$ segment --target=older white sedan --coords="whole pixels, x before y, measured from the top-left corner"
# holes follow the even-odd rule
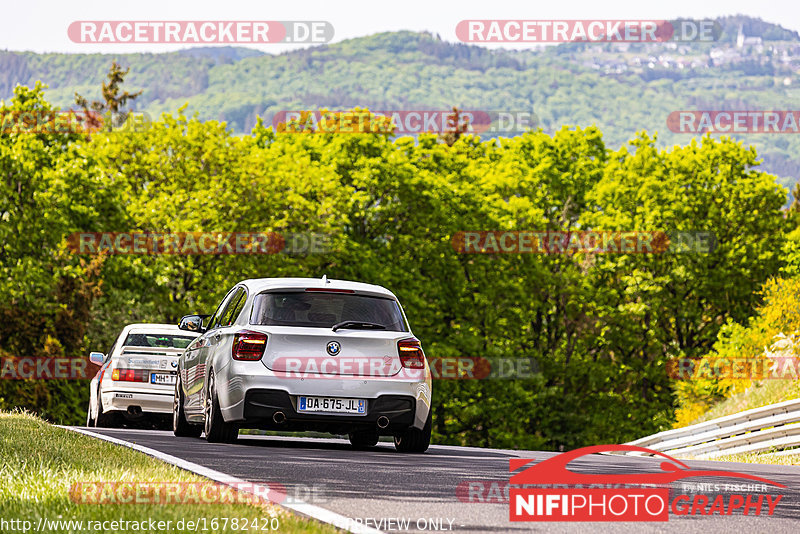
[[[204,430],[207,441],[235,441],[240,428],[298,431],[310,430],[347,435],[355,448],[375,446],[381,435],[392,436],[398,452],[424,452],[429,447],[431,432],[431,373],[419,340],[413,336],[399,301],[391,291],[375,285],[323,278],[319,279],[297,278],[271,278],[242,281],[231,289],[210,317],[201,315],[184,316],[179,326],[183,330],[202,334],[180,355],[174,405],[173,430],[177,436],[199,436]]]
[[[181,330],[176,325],[160,324],[133,324],[125,326],[107,353],[90,352],[90,361],[100,368],[90,384],[90,399],[87,418],[87,426],[109,427],[117,426],[125,422],[136,422],[148,419],[163,422],[168,428],[172,413],[173,393],[176,381],[178,356],[198,336]]]

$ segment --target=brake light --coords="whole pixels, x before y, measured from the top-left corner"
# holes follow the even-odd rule
[[[232,356],[234,360],[255,361],[260,360],[264,353],[266,347],[268,336],[262,333],[249,331],[243,331],[234,335],[232,350]]]
[[[149,371],[144,370],[124,369],[114,369],[112,372],[112,381],[146,382],[149,382]]]
[[[356,292],[353,290],[344,289],[322,288],[306,288],[305,291],[308,292],[315,292],[338,293],[342,293],[353,294]]]
[[[423,369],[425,366],[425,357],[419,340],[415,338],[409,338],[398,341],[398,351],[402,366],[406,368],[419,369]]]

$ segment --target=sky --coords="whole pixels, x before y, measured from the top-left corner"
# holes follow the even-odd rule
[[[0,50],[47,52],[93,53],[161,52],[186,48],[186,44],[96,44],[71,42],[67,34],[69,23],[80,20],[174,21],[183,20],[246,20],[250,21],[323,20],[332,23],[335,34],[332,42],[387,31],[409,30],[437,32],[445,41],[456,42],[455,26],[462,19],[600,20],[621,19],[668,20],[683,17],[700,19],[739,14],[754,16],[800,32],[800,3],[788,0],[702,0],[671,0],[667,2],[574,0],[547,1],[533,0],[461,0],[457,2],[438,0],[359,1],[347,0],[227,0],[223,2],[203,0],[135,0],[128,2],[104,0],[1,0],[3,14],[0,18]],[[248,47],[276,53],[303,47],[298,44],[274,43]]]

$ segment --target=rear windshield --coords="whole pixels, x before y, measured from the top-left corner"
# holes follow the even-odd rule
[[[330,328],[336,324],[345,321],[353,321],[374,323],[385,326],[385,330],[404,332],[408,330],[398,303],[394,299],[342,293],[301,292],[273,292],[260,294],[255,297],[251,319],[251,324],[260,325],[314,327]]]
[[[166,334],[153,334],[133,333],[128,335],[123,346],[149,347],[170,348],[184,349],[197,337]]]

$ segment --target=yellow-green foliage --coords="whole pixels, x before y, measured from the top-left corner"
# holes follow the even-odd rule
[[[730,322],[722,327],[713,349],[704,359],[711,360],[715,358],[764,360],[779,351],[781,355],[797,355],[794,349],[797,336],[796,332],[800,329],[800,277],[788,278],[774,278],[765,283],[760,293],[764,302],[746,325]],[[745,394],[754,384],[753,380],[729,378],[719,379],[700,378],[677,382],[676,393],[678,401],[675,427],[684,426],[696,421],[722,399],[737,398],[737,402],[729,404],[743,410],[757,406],[748,405]],[[759,388],[765,388],[773,395],[760,395],[772,402],[778,402],[791,393],[786,390],[785,380],[768,379],[757,382]]]

